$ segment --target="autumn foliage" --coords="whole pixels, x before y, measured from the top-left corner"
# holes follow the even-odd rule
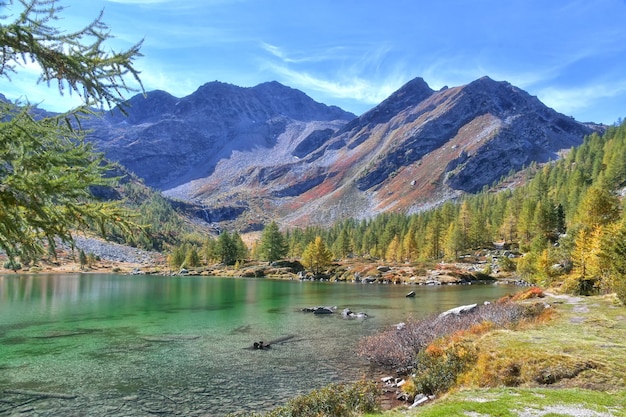
[[[537,316],[545,309],[543,304],[533,304],[527,305],[511,302],[500,302],[480,306],[470,312],[460,315],[451,314],[444,316],[435,315],[419,320],[411,320],[395,328],[364,338],[359,345],[359,354],[368,359],[374,364],[401,374],[407,374],[415,370],[418,365],[419,359],[436,356],[437,349],[446,349],[441,343],[443,338],[453,342],[463,340],[466,336],[480,334],[494,328],[503,328],[513,326],[528,318]]]

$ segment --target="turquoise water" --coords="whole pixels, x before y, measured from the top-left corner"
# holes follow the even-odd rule
[[[225,278],[94,275],[75,275],[0,276],[0,411],[30,397],[6,389],[68,394],[76,398],[45,398],[30,402],[22,415],[170,415],[222,416],[230,412],[268,409],[296,395],[333,382],[348,381],[371,374],[367,363],[354,354],[360,338],[412,317],[417,318],[463,304],[493,300],[513,291],[512,287],[493,285],[418,287]],[[302,307],[337,306],[337,314],[322,316],[301,312]],[[364,320],[345,320],[340,313],[343,308],[366,312],[369,317]],[[268,341],[287,338],[264,351],[249,349],[255,341]],[[416,298],[404,297],[409,290],[416,290]]]

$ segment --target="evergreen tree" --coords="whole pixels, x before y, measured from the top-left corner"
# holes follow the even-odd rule
[[[415,233],[412,227],[409,228],[403,239],[402,246],[402,250],[403,258],[409,261],[413,261],[417,260],[418,256],[418,250]]]
[[[352,244],[349,232],[348,224],[347,226],[342,227],[339,235],[337,239],[336,250],[337,257],[344,258],[348,256],[352,253]]]
[[[434,212],[427,226],[424,237],[425,249],[422,255],[424,259],[438,259],[442,253],[442,247],[443,227],[438,212]]]
[[[187,249],[186,253],[184,263],[186,267],[191,268],[198,267],[200,264],[200,258],[196,247],[195,246],[191,246]]]
[[[111,108],[124,100],[120,93],[130,90],[124,78],[128,73],[139,81],[133,62],[139,55],[139,44],[124,52],[110,52],[105,43],[111,36],[100,15],[86,27],[76,32],[68,33],[53,26],[62,10],[54,1],[48,0],[0,1],[3,10],[0,20],[0,76],[10,81],[10,76],[18,72],[22,64],[36,64],[41,70],[39,81],[46,84],[56,82],[60,93],[69,92],[82,98],[85,105],[65,115],[39,118],[32,117],[30,106],[22,107],[4,102],[0,103],[0,204],[0,248],[5,251],[10,259],[21,253],[33,257],[45,253],[44,242],[54,249],[56,237],[72,243],[72,231],[78,228],[96,227],[104,234],[106,224],[131,225],[125,212],[116,204],[95,202],[89,191],[89,186],[109,184],[102,177],[107,169],[102,160],[83,139],[83,133],[73,127],[72,121],[77,120],[93,106],[107,105]]]
[[[186,252],[184,246],[176,246],[172,252],[169,257],[169,264],[172,269],[176,269],[180,268],[184,265]]]
[[[577,218],[578,222],[592,228],[609,224],[618,220],[620,215],[620,211],[619,206],[620,202],[619,198],[606,188],[604,184],[598,184],[588,189],[583,198],[578,209]]]
[[[576,236],[574,249],[572,254],[573,270],[566,287],[568,291],[583,295],[590,295],[596,291],[598,280],[596,273],[595,263],[597,259],[597,234],[590,228],[583,227],[578,232]]]
[[[389,244],[386,251],[385,260],[391,262],[400,262],[402,259],[402,246],[400,242],[399,237],[396,235]]]
[[[286,256],[289,249],[282,234],[281,233],[278,226],[275,221],[273,221],[263,229],[259,245],[257,249],[260,258],[271,263]]]
[[[462,238],[460,230],[457,226],[456,222],[452,222],[449,226],[447,231],[446,231],[444,243],[444,253],[446,258],[451,261],[456,261],[459,255],[459,251],[462,249],[460,245]]]
[[[235,261],[240,263],[247,259],[248,255],[248,249],[242,239],[240,233],[235,232],[231,235],[231,239],[235,250]]]
[[[232,265],[236,262],[237,258],[237,247],[231,235],[227,231],[223,231],[218,237],[217,242],[217,253],[219,257],[221,263],[228,265]]]

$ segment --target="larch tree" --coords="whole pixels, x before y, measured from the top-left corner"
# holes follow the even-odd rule
[[[314,241],[310,242],[307,246],[302,255],[302,264],[314,274],[317,275],[324,271],[331,263],[332,257],[331,253],[327,248],[324,242],[320,236],[317,236]]]
[[[600,238],[602,234],[601,227],[593,229],[583,227],[577,233],[573,250],[571,255],[573,266],[573,270],[566,284],[567,289],[571,292],[584,295],[589,295],[595,292],[599,281],[598,270],[598,262]]]
[[[46,242],[49,252],[53,253],[56,238],[73,244],[72,234],[77,230],[96,227],[103,235],[107,224],[132,227],[132,223],[120,204],[97,202],[90,192],[90,187],[97,185],[111,185],[111,181],[103,178],[108,168],[104,160],[85,140],[79,121],[94,107],[106,107],[110,109],[124,101],[123,93],[134,91],[125,81],[128,75],[141,84],[133,61],[140,56],[140,42],[125,51],[115,52],[104,46],[111,36],[100,15],[80,31],[68,33],[54,26],[63,10],[54,0],[0,0],[2,11],[0,18],[0,78],[10,81],[25,65],[40,67],[39,85],[56,84],[60,94],[74,94],[82,98],[82,105],[64,114],[47,116],[25,103],[0,102],[0,249],[5,251],[11,261],[16,257],[34,258],[44,254]]]
[[[385,260],[389,262],[400,262],[402,259],[402,246],[399,238],[396,234],[387,247],[385,255]]]
[[[604,284],[607,289],[615,292],[622,303],[626,304],[626,219],[609,226],[609,230],[604,235],[601,244],[604,249],[601,255],[605,264],[609,266],[611,272],[608,278]]]
[[[577,219],[580,223],[592,228],[607,225],[618,220],[620,216],[620,199],[614,194],[603,184],[591,186],[584,195],[578,209],[577,215]]]

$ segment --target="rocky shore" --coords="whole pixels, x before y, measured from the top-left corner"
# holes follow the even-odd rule
[[[92,237],[76,236],[74,250],[68,245],[61,243],[57,249],[57,260],[42,260],[34,266],[26,266],[17,272],[26,273],[113,273],[135,275],[202,276],[286,279],[293,280],[351,282],[366,284],[394,284],[434,286],[443,285],[461,285],[501,283],[525,286],[530,285],[513,274],[499,271],[492,265],[485,265],[484,256],[473,261],[450,263],[436,263],[427,268],[421,265],[398,264],[388,265],[377,259],[349,259],[333,263],[326,273],[314,275],[306,271],[298,260],[283,260],[270,263],[258,261],[251,261],[235,266],[219,264],[173,270],[168,266],[166,255]],[[81,250],[91,259],[87,265],[79,265],[79,254]],[[489,274],[484,273],[487,266],[496,272]],[[0,253],[0,268],[4,262]],[[5,269],[6,273],[13,272]]]
[[[57,259],[44,259],[31,266],[24,266],[17,272],[26,273],[36,273],[43,272],[47,273],[86,272],[102,272],[129,273],[133,271],[140,270],[150,273],[159,273],[165,264],[165,258],[163,254],[144,250],[91,237],[76,236],[74,250],[67,244],[59,243],[56,251]],[[80,266],[79,255],[81,250],[94,260],[87,265]],[[0,269],[6,259],[4,254],[0,254]],[[8,273],[14,271],[4,269]]]

